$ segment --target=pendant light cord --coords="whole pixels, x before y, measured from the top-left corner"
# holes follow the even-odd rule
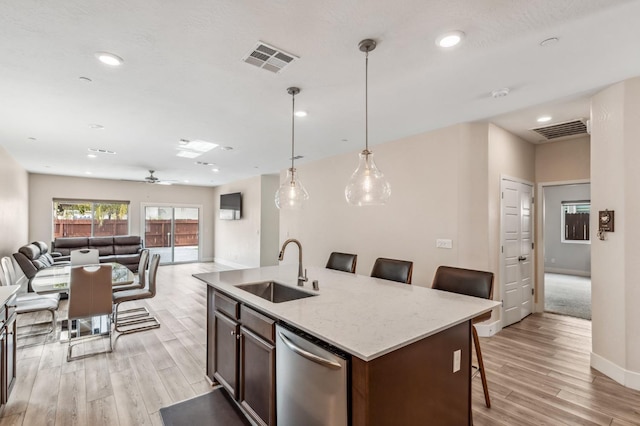
[[[365,150],[368,154],[368,96],[368,56],[369,52],[367,49],[365,57]]]
[[[294,138],[295,132],[295,94],[292,94],[292,143],[291,164],[291,168],[293,173],[294,165],[294,142],[295,136]],[[293,180],[293,175],[292,178]]]

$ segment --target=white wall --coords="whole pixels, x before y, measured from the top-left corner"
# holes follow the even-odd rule
[[[544,190],[544,261],[545,272],[550,272],[589,276],[591,271],[591,248],[590,244],[571,242],[562,242],[563,231],[562,226],[562,202],[591,200],[590,184],[574,184],[568,185],[547,186]],[[591,239],[596,238],[595,230],[591,230],[590,235]]]
[[[224,185],[214,188],[215,232],[215,261],[238,267],[253,267],[273,265],[277,264],[279,214],[275,205],[274,196],[279,184],[277,175],[270,176],[258,176]],[[238,220],[220,220],[218,214],[220,194],[231,193],[242,192],[242,218]]]
[[[606,240],[593,239],[592,244],[592,366],[629,387],[640,390],[640,310],[637,305],[640,300],[640,286],[637,281],[640,275],[640,228],[636,223],[640,206],[640,169],[637,164],[640,154],[640,78],[634,78],[607,88],[593,97],[591,114],[592,128],[591,142],[592,212],[608,209],[615,211],[615,232],[607,233]],[[597,215],[593,214],[590,225],[595,229],[597,225]]]
[[[263,175],[261,178],[261,224],[260,229],[261,235],[260,258],[260,266],[270,266],[278,264],[279,244],[279,211],[275,204],[275,194],[279,187],[279,175]]]
[[[28,174],[0,145],[0,257],[8,256],[17,251],[19,247],[29,242],[29,209],[28,196],[29,192],[28,179]]]
[[[209,187],[174,185],[170,186],[112,180],[83,178],[37,174],[29,174],[29,241],[38,240],[48,242],[52,241],[52,199],[57,198],[80,199],[117,200],[130,201],[129,221],[130,225],[130,234],[145,237],[141,222],[141,205],[148,204],[183,206],[197,206],[201,208],[201,222],[200,233],[201,251],[200,255],[202,260],[213,260],[214,220],[214,189]]]

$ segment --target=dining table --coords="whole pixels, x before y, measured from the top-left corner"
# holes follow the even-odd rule
[[[38,271],[31,281],[31,286],[34,292],[40,294],[61,293],[65,293],[69,292],[71,273],[71,268],[76,267],[83,267],[81,266],[62,265],[58,266],[54,266],[42,269]],[[118,286],[130,284],[134,282],[134,273],[124,265],[118,263],[112,262],[112,285],[114,288]],[[93,265],[82,265],[85,267],[90,267]]]

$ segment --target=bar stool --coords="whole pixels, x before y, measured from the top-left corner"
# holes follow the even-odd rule
[[[403,283],[407,284],[411,284],[413,266],[413,262],[408,261],[384,258],[378,258],[375,262],[371,273],[371,277],[384,279]]]
[[[330,256],[326,265],[326,268],[329,269],[337,270],[351,273],[355,273],[357,260],[357,254],[352,254],[336,252],[332,252]]]
[[[492,299],[494,273],[490,272],[466,269],[446,266],[439,266],[436,272],[431,288],[455,293],[487,299]],[[475,370],[471,376],[472,380],[479,372],[481,377],[486,406],[491,407],[489,394],[478,334],[473,324],[487,320],[491,318],[491,312],[488,312],[472,319],[472,334],[478,365],[471,368]]]

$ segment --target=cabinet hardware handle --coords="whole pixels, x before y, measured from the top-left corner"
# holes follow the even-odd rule
[[[518,259],[518,261],[523,261],[527,259],[527,257],[525,256],[519,256]]]
[[[279,336],[285,345],[291,350],[301,356],[311,361],[332,369],[341,369],[342,367],[339,363],[329,360],[325,359],[303,349],[297,346],[286,337],[283,333],[279,332]]]

